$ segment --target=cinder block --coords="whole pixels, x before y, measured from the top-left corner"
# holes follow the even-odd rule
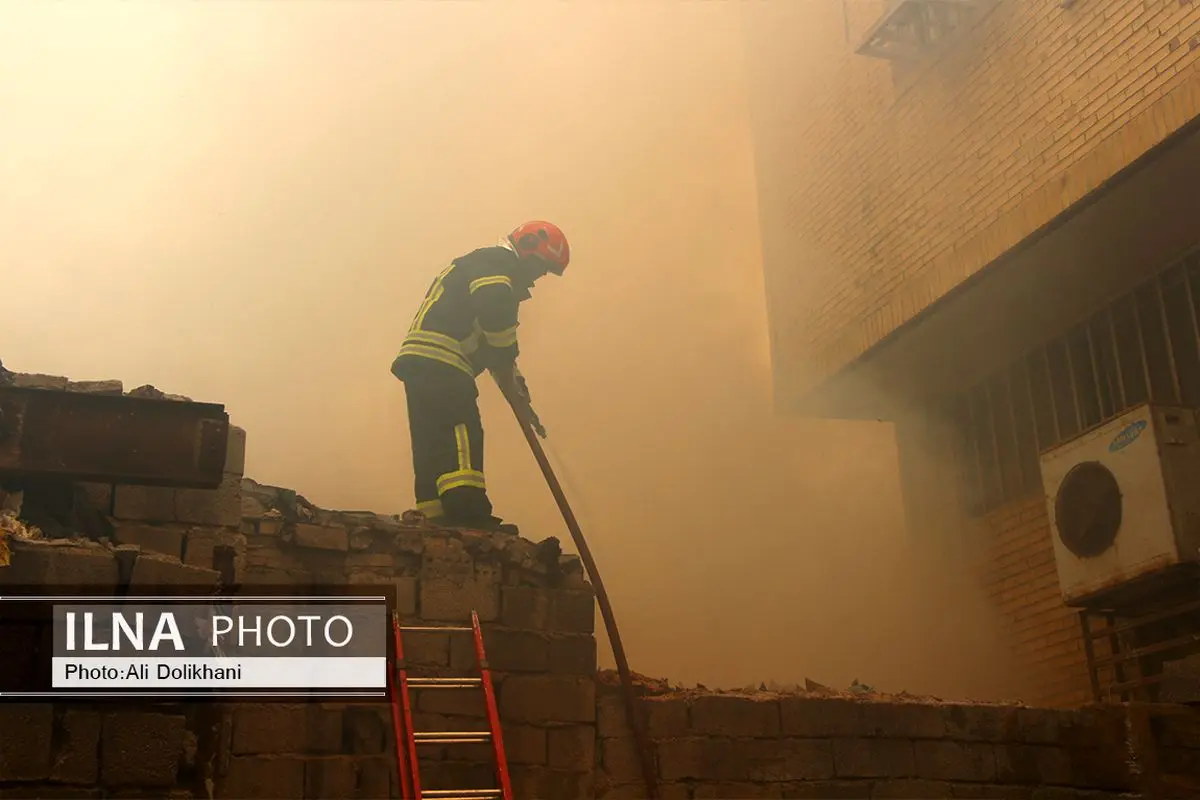
[[[425,536],[421,546],[421,579],[443,578],[464,581],[474,576],[475,568],[472,559],[459,539],[446,536]]]
[[[423,713],[475,719],[483,719],[487,714],[482,692],[476,691],[465,691],[435,690],[420,692],[417,696],[417,708]]]
[[[591,772],[595,765],[596,755],[595,749],[596,741],[596,732],[594,726],[570,726],[551,728],[548,733],[548,762],[550,767],[559,769]]]
[[[551,673],[565,674],[595,675],[597,668],[597,649],[595,637],[588,635],[562,635],[554,635],[549,641],[549,651],[548,668]]]
[[[358,782],[358,768],[355,760],[350,757],[310,757],[305,760],[304,772],[305,792],[303,796],[309,798],[349,798],[355,795]]]
[[[1072,766],[1067,751],[1057,747],[1042,745],[1001,744],[994,747],[997,769],[997,781],[1006,784],[1021,784],[1033,786],[1046,785],[1069,785],[1072,781]]]
[[[121,395],[123,391],[123,383],[118,380],[93,380],[89,381],[69,381],[65,387],[67,391],[89,394],[110,395]]]
[[[234,709],[231,745],[231,752],[236,755],[282,754],[294,753],[340,753],[343,729],[340,710],[314,705],[261,705],[240,706]]]
[[[590,590],[573,590],[569,589],[553,590],[523,587],[505,586],[502,595],[501,622],[508,627],[569,633],[593,633],[595,624],[595,598]]]
[[[214,490],[190,489],[175,489],[174,504],[174,519],[185,523],[236,528],[242,522],[241,475],[226,474],[218,488]]]
[[[136,712],[114,712],[106,715],[103,720],[101,744],[101,782],[107,787],[170,787],[175,785],[183,748],[185,721],[183,716]]]
[[[646,711],[648,733],[654,739],[686,736],[689,724],[689,710],[687,700],[682,697],[647,697],[641,699],[640,704]],[[627,719],[622,706],[622,721]]]
[[[791,736],[817,738],[850,737],[861,735],[865,732],[861,702],[848,699],[792,697],[785,697],[780,700],[781,731],[784,736]]]
[[[246,451],[246,431],[238,426],[230,425],[228,435],[226,459],[224,469],[225,473],[240,476],[244,475]]]
[[[591,800],[593,793],[592,777],[589,772],[558,770],[542,767],[522,765],[514,765],[511,774],[514,796],[522,798],[553,798],[557,800]]]
[[[347,529],[343,526],[327,526],[304,523],[296,523],[292,541],[296,546],[315,549],[338,551],[349,551],[349,535]]]
[[[55,757],[50,777],[55,782],[72,784],[95,785],[99,776],[99,744],[102,725],[102,719],[99,713],[67,711],[63,719],[63,730],[65,738]]]
[[[749,776],[752,781],[797,781],[830,779],[834,776],[834,770],[832,746],[830,742],[821,740],[789,739],[739,740],[735,742],[735,750],[740,751],[742,759],[750,765]]]
[[[292,800],[305,796],[305,760],[299,757],[234,757],[230,759],[218,796],[230,798],[253,798],[257,800]]]
[[[780,732],[780,712],[777,700],[773,697],[732,695],[708,695],[695,698],[692,703],[691,714],[691,729],[697,733],[739,737],[769,737],[778,736]]]
[[[371,704],[348,706],[342,710],[343,741],[348,747],[350,753],[357,755],[380,755],[386,752],[391,726],[390,710]]]
[[[17,388],[30,388],[54,390],[66,390],[70,382],[66,376],[56,376],[33,373],[11,373],[13,386]]]
[[[114,488],[112,484],[87,482],[77,484],[78,488],[82,491],[90,507],[101,514],[107,516],[112,516]]]
[[[429,666],[450,666],[451,635],[447,633],[433,632],[410,632],[403,635],[403,642],[405,657],[410,664]],[[465,635],[454,638],[466,639]]]
[[[54,706],[49,703],[0,703],[0,731],[9,732],[0,736],[0,781],[31,781],[47,779],[51,771],[52,745],[54,722]],[[11,735],[17,731],[21,732],[20,736]]]
[[[126,485],[116,485],[114,489],[113,502],[113,516],[119,519],[153,522],[176,522],[176,490],[169,488]]]
[[[564,590],[552,592],[552,607],[553,611],[550,622],[550,629],[557,632],[593,634],[595,625],[596,606],[594,594],[589,590]]]
[[[548,760],[547,729],[518,724],[502,723],[506,755],[511,763],[516,764],[545,765]]]
[[[135,545],[143,550],[170,556],[180,559],[183,549],[184,529],[174,525],[155,525],[138,522],[118,522],[114,527],[114,539],[117,543]]]
[[[750,779],[751,766],[745,759],[745,751],[737,747],[732,740],[712,738],[693,737],[659,742],[657,747],[660,776],[666,781],[693,780],[745,781]]]
[[[384,553],[371,553],[351,552],[346,555],[344,561],[348,575],[351,570],[359,569],[392,570],[396,567],[396,559],[392,554]]]
[[[393,752],[391,758],[384,757],[380,758],[360,759],[358,763],[359,771],[359,783],[358,792],[352,796],[366,800],[373,800],[377,798],[389,798],[399,796],[394,763],[395,756]]]
[[[863,702],[861,708],[863,731],[864,735],[890,738],[937,739],[946,736],[946,720],[937,706],[914,703]]]
[[[0,585],[36,585],[61,591],[71,588],[85,588],[97,592],[111,591],[118,585],[120,576],[117,562],[112,552],[100,547],[64,545],[45,541],[31,541],[13,545],[12,563],[0,571]]]
[[[598,735],[603,738],[614,737],[623,737],[632,735],[627,722],[625,708],[622,696],[618,692],[605,690],[597,698],[597,725]]]
[[[1017,707],[964,705],[947,705],[940,708],[944,719],[945,735],[949,738],[962,741],[1011,742],[1020,741],[1020,727],[1018,721],[1018,711]]]
[[[399,577],[394,579],[394,584],[396,595],[396,612],[403,617],[410,617],[416,614],[417,608],[418,589],[417,580],[411,577]]]
[[[634,741],[631,736],[618,738],[601,738],[598,743],[599,750],[598,761],[604,773],[608,776],[612,783],[618,784],[640,780],[642,775],[638,753]]]
[[[898,739],[868,738],[834,739],[833,746],[836,776],[840,778],[908,778],[915,774],[913,741]]]
[[[503,716],[514,721],[535,723],[572,722],[590,723],[596,721],[595,680],[579,677],[510,675],[506,677],[500,690],[500,708]]]
[[[551,608],[550,593],[546,590],[527,587],[503,586],[501,596],[501,605],[500,622],[506,627],[529,630],[545,630],[549,628]]]
[[[995,748],[992,744],[945,741],[918,741],[913,744],[917,777],[933,780],[981,782],[992,782],[996,779],[997,767]]]
[[[460,578],[444,577],[432,577],[422,573],[420,584],[420,600],[419,609],[421,618],[432,621],[468,621],[472,610],[476,611],[481,621],[494,621],[499,613],[500,586],[497,573],[489,569],[478,569],[472,576]]]
[[[545,635],[532,631],[517,630],[489,627],[484,630],[485,649],[491,668],[500,672],[546,672],[549,666],[548,643]],[[450,649],[451,654],[450,665],[455,672],[475,670],[477,664],[473,639],[465,635],[452,638]]]
[[[220,574],[213,570],[184,564],[175,559],[159,555],[143,553],[135,559],[129,583],[130,586],[191,586],[207,588],[216,588],[220,579]]]

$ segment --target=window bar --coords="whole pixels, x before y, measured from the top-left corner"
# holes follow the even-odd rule
[[[1103,393],[1101,387],[1101,375],[1102,367],[1097,356],[1097,349],[1093,339],[1091,321],[1084,323],[1084,329],[1093,371],[1093,379],[1096,392],[1097,403],[1100,420],[1103,421],[1109,417],[1105,413],[1103,399]],[[1114,397],[1106,370],[1105,370],[1104,380],[1109,386],[1109,397],[1111,401]]]
[[[1042,352],[1042,359],[1045,369],[1046,384],[1048,399],[1050,404],[1051,420],[1053,427],[1053,439],[1055,443],[1061,442],[1062,438],[1057,412],[1057,405],[1050,367],[1048,349],[1044,344],[1040,348]],[[1031,403],[1032,401],[1032,379],[1031,382]]]
[[[1152,403],[1156,400],[1154,396],[1154,385],[1151,378],[1148,354],[1146,347],[1140,310],[1136,295],[1131,292],[1131,309],[1133,314],[1139,350],[1141,357],[1148,401]]]
[[[1070,383],[1079,434],[1083,432],[1085,422],[1083,417],[1078,387],[1074,372],[1074,367],[1069,339],[1067,336],[1060,337],[1063,343],[1063,347],[1067,365],[1067,376]]]
[[[1194,335],[1197,340],[1198,351],[1200,351],[1200,323],[1197,319],[1195,299],[1195,291],[1192,280],[1191,271],[1185,264],[1183,271],[1185,286],[1185,290],[1187,295],[1189,312],[1191,319]]]
[[[1113,357],[1113,363],[1115,370],[1116,392],[1114,396],[1114,401],[1118,395],[1120,399],[1119,411],[1126,410],[1126,397],[1123,379],[1123,373],[1116,334],[1114,317],[1112,312],[1113,306],[1111,305],[1103,312],[1107,320],[1108,330],[1111,342]]]
[[[1181,382],[1179,378],[1171,335],[1165,303],[1162,282],[1162,272],[1154,278],[1154,286],[1160,314],[1163,333],[1166,345],[1168,364],[1173,384],[1176,405],[1182,405],[1183,401]]]
[[[1004,385],[1008,401],[1011,430],[1017,467],[1017,486],[1014,496],[1021,496],[1028,482],[1033,476],[1026,475],[1026,467],[1022,461],[1022,450],[1020,438],[1020,427],[1017,422],[1016,399],[1012,384],[1012,374],[1010,370],[1006,370],[1004,376]],[[1036,423],[1032,422],[1035,426],[1034,437],[1036,441]],[[1031,423],[1033,411],[1030,406]]]

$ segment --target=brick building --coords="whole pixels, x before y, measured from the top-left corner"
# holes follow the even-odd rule
[[[1073,704],[1090,698],[1078,620],[1060,597],[1038,459],[1039,452],[1144,400],[1200,407],[1200,132],[1200,3],[1192,0],[898,0],[747,3],[744,22],[777,403],[782,412],[895,421],[909,530],[932,551],[971,553],[1028,681],[1030,701]]]

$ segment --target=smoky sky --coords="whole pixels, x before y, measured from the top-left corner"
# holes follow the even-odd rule
[[[721,685],[812,679],[841,686],[856,678],[898,690],[986,693],[984,644],[956,637],[979,630],[963,595],[932,593],[910,562],[891,426],[774,416],[753,148],[738,3],[333,2],[45,3],[10,0],[0,5],[0,357],[10,369],[126,382],[226,404],[234,422],[248,430],[247,474],[262,482],[291,487],[325,507],[400,512],[413,502],[403,390],[387,370],[430,279],[457,255],[487,244],[526,218],[549,218],[567,231],[574,259],[565,277],[544,279],[521,311],[521,366],[615,606],[635,671]],[[496,510],[531,538],[569,537],[511,415],[494,388],[481,381],[488,481]]]

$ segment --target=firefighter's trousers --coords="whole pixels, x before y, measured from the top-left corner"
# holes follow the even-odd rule
[[[417,509],[431,519],[442,518],[447,522],[468,522],[491,516],[492,507],[487,495],[483,467],[483,433],[478,405],[478,394],[473,378],[437,368],[420,371],[404,380],[413,455]]]

